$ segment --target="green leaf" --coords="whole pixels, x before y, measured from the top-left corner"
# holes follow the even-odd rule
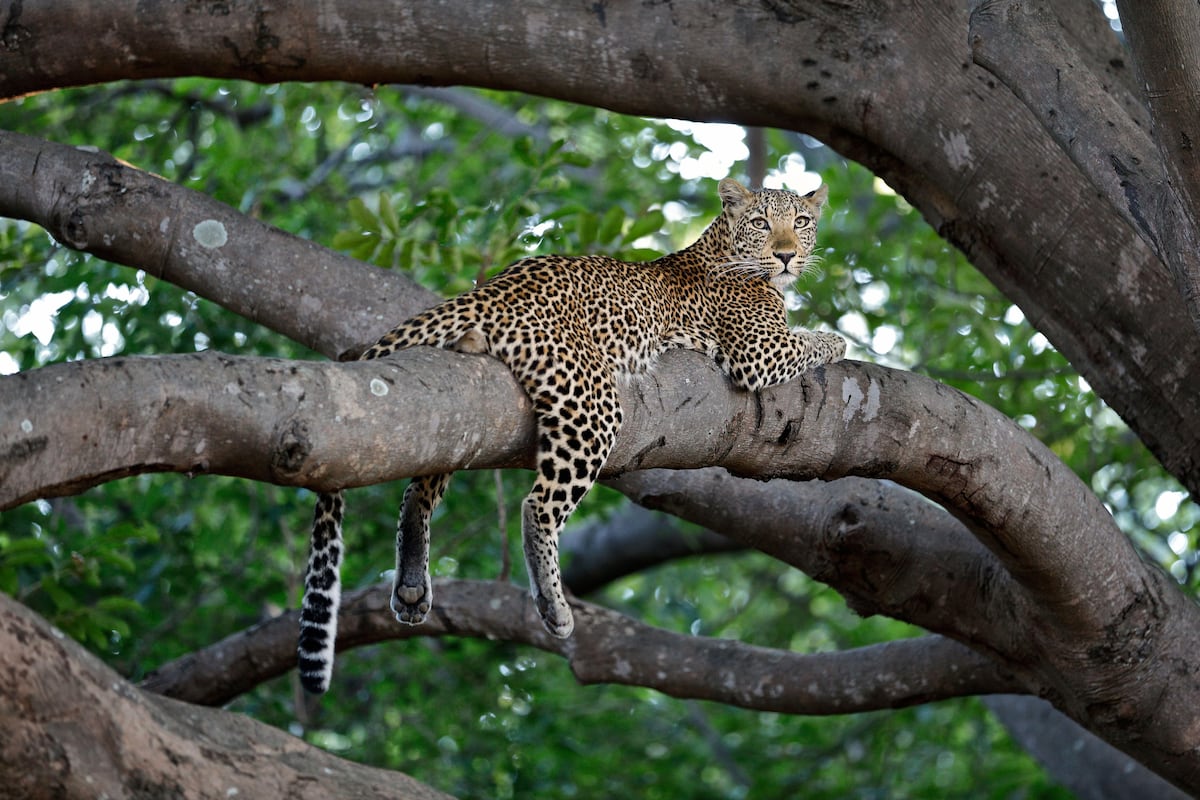
[[[414,255],[416,242],[410,238],[406,238],[400,242],[397,252],[395,261],[396,265],[402,269],[409,270],[413,268]]]
[[[513,153],[520,162],[526,167],[533,168],[537,166],[537,158],[534,153],[533,141],[531,137],[527,136],[521,136],[513,142]]]
[[[30,538],[28,539],[19,539],[10,543],[0,550],[0,562],[7,567],[24,566],[36,564],[53,564],[53,556],[48,550],[44,541],[37,539]]]
[[[389,238],[383,244],[378,251],[373,257],[373,263],[385,268],[389,268],[395,265],[395,253],[398,244],[398,240],[394,238]]]
[[[642,237],[659,231],[665,223],[665,217],[660,210],[655,209],[647,212],[634,219],[633,223],[623,236],[623,242],[632,243]]]
[[[578,217],[576,223],[576,231],[580,248],[586,249],[588,246],[597,241],[598,221],[596,215],[590,212],[583,212]]]
[[[631,261],[648,261],[655,260],[662,257],[663,253],[659,251],[649,248],[633,248],[622,250],[621,256],[624,260]]]
[[[67,591],[52,577],[48,575],[43,577],[40,583],[40,588],[50,599],[59,612],[69,611],[78,607],[78,601]]]
[[[143,612],[143,606],[136,601],[122,595],[112,595],[99,599],[95,604],[95,608],[108,613],[114,614],[137,615]]]
[[[625,215],[623,210],[618,206],[612,206],[606,213],[601,223],[598,231],[596,235],[596,241],[602,244],[614,242],[618,238],[625,220]]]
[[[375,242],[377,238],[377,234],[348,230],[344,230],[336,232],[331,240],[331,245],[334,249],[346,251],[359,247],[365,241]]]
[[[378,233],[380,229],[379,221],[378,217],[369,210],[361,198],[353,197],[348,202],[346,206],[348,212],[351,218],[359,227],[362,231]]]
[[[400,235],[401,231],[400,223],[398,219],[390,196],[387,192],[381,191],[379,195],[379,217],[383,224],[384,228],[395,236]]]
[[[136,569],[135,562],[126,554],[116,550],[104,549],[95,551],[94,556],[97,560],[119,569],[127,573],[133,573]]]
[[[593,163],[593,159],[586,155],[577,151],[569,150],[561,153],[560,157],[563,162],[568,165],[580,168],[586,168],[591,167]]]

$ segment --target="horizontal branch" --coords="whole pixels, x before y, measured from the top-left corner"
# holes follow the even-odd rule
[[[466,468],[532,466],[533,428],[526,395],[497,360],[420,348],[379,361],[336,364],[236,357],[213,353],[166,357],[106,359],[57,365],[0,378],[0,508],[139,472],[169,470],[194,474],[208,472],[325,490]],[[1062,611],[1085,630],[1104,625],[1125,601],[1113,587],[1140,585],[1140,562],[1097,498],[1051,452],[1010,420],[968,396],[917,375],[849,361],[823,368],[781,387],[754,394],[734,390],[709,359],[693,353],[667,353],[657,371],[632,382],[621,395],[627,419],[606,467],[606,475],[653,467],[688,468],[716,466],[759,478],[831,479],[848,475],[889,478],[920,492],[973,521],[975,531],[1041,603]],[[103,422],[78,412],[99,402]]]
[[[391,585],[381,584],[349,594],[339,617],[339,651],[379,641],[427,636],[460,635],[523,643],[564,657],[581,683],[612,683],[652,688],[674,697],[710,700],[757,710],[816,715],[902,707],[952,697],[1024,690],[1020,682],[965,646],[937,636],[899,641],[834,653],[801,654],[754,646],[736,641],[688,636],[653,627],[610,610],[578,601],[572,603],[577,623],[574,635],[566,641],[549,636],[542,627],[526,591],[509,583],[439,580],[434,583],[435,606],[427,622],[417,627],[398,624],[388,606]],[[161,667],[145,679],[142,688],[194,703],[219,706],[259,683],[294,667],[298,613],[293,610]]]
[[[74,362],[0,378],[0,508],[139,472],[169,470],[194,474],[209,472],[322,489],[372,484],[422,474],[467,468],[532,466],[533,429],[528,399],[497,360],[421,348],[378,361],[336,364],[235,357],[216,353]],[[1137,580],[1133,550],[1094,495],[1046,448],[1004,416],[965,395],[916,375],[850,361],[817,370],[788,385],[753,394],[733,390],[711,361],[694,353],[668,353],[657,371],[634,381],[621,395],[627,420],[606,467],[606,475],[652,467],[689,468],[719,465],[744,476],[830,479],[852,474],[897,480],[967,517],[1013,574],[1036,591],[1041,602],[1065,610],[1085,628],[1114,613],[1111,588]],[[78,412],[99,401],[104,424]],[[1073,569],[1086,542],[1094,556],[1086,565]]]
[[[81,800],[100,797],[297,798],[304,800],[333,797],[360,800],[433,800],[448,797],[401,773],[372,768],[339,759],[284,732],[240,714],[189,705],[134,688],[87,651],[10,597],[0,593],[0,669],[8,678],[0,688],[0,795],[28,800]]]

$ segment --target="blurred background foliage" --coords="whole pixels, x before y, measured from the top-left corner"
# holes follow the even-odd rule
[[[484,91],[333,85],[265,86],[190,79],[69,90],[0,105],[0,127],[103,150],[292,232],[408,275],[443,295],[459,292],[521,255],[552,251],[646,258],[688,244],[718,211],[714,180],[727,175],[808,192],[821,178],[830,185],[830,205],[821,224],[822,270],[797,284],[795,324],[840,330],[852,343],[850,356],[924,373],[987,401],[1044,441],[1095,489],[1142,551],[1194,592],[1197,512],[1183,491],[1025,317],[882,182],[804,135],[629,117],[542,99]],[[1064,796],[974,699],[848,717],[810,718],[754,713],[623,687],[579,687],[561,660],[512,645],[450,638],[378,645],[341,655],[332,691],[318,704],[305,701],[290,675],[261,687],[232,705],[347,757],[407,772],[446,791],[468,797],[1055,797]],[[210,476],[144,475],[105,485],[76,497],[31,503],[0,518],[0,588],[39,611],[135,681],[155,666],[297,604],[313,497],[309,492]],[[0,373],[80,358],[215,349],[246,354],[312,358],[304,348],[159,280],[61,247],[36,225],[0,219]],[[763,555],[744,553],[686,559],[612,583],[592,599],[671,629],[805,651],[841,649],[919,633],[901,622],[855,617],[835,593]],[[505,546],[516,554],[525,475],[460,472],[435,521],[433,572],[481,579],[498,575]],[[375,582],[391,563],[397,485],[352,492],[344,579],[349,589]],[[587,498],[570,527],[605,516],[625,500],[599,488]]]

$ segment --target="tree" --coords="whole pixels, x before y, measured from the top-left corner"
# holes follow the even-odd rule
[[[1030,321],[1103,402],[1071,403],[1085,388],[1028,335],[1012,360],[907,339],[898,363],[920,366],[943,382],[876,364],[847,362],[755,396],[735,393],[701,357],[675,353],[624,397],[628,420],[609,464],[613,488],[644,505],[664,509],[799,567],[844,596],[855,611],[908,621],[930,633],[835,654],[799,656],[719,639],[682,638],[587,604],[573,644],[550,643],[525,618],[515,590],[452,583],[430,634],[457,631],[560,651],[582,681],[633,682],[679,696],[796,713],[846,713],[998,691],[1035,695],[1186,791],[1200,788],[1194,725],[1197,611],[1190,595],[1195,532],[1182,523],[1171,577],[1142,560],[1111,514],[1137,510],[1126,496],[1147,467],[1128,442],[1088,443],[1110,407],[1187,493],[1200,483],[1196,280],[1190,82],[1198,71],[1184,10],[1125,3],[1126,49],[1091,2],[1066,3],[938,3],[916,18],[907,4],[732,3],[540,5],[472,4],[450,19],[436,3],[409,3],[383,14],[377,4],[339,3],[317,18],[258,6],[166,7],[151,18],[106,3],[84,10],[53,3],[7,9],[0,52],[2,97],[89,83],[193,75],[254,81],[456,84],[520,91],[628,113],[733,122],[808,133],[885,180],[1004,294],[998,311],[955,297],[914,251],[900,273],[932,298],[923,309],[948,321],[940,333],[897,299],[858,306],[814,286],[809,314],[835,324],[857,313],[866,352],[881,328],[911,325],[948,347],[960,330]],[[187,290],[255,324],[193,324],[215,311],[180,295],[167,348],[140,322],[117,331],[130,352],[181,351],[186,330],[210,353],[55,362],[0,379],[0,508],[75,493],[115,478],[155,471],[219,474],[312,489],[365,485],[443,469],[527,466],[529,423],[523,396],[500,366],[484,359],[412,350],[382,364],[339,364],[246,355],[281,350],[266,328],[330,357],[352,350],[432,299],[397,271],[369,268],[279,229],[323,237],[364,258],[431,278],[431,264],[463,257],[444,290],[542,243],[636,254],[651,233],[604,211],[619,199],[559,182],[559,170],[610,170],[588,187],[619,184],[603,159],[584,165],[591,142],[553,143],[581,111],[494,117],[484,125],[531,137],[510,156],[527,167],[517,192],[505,164],[477,175],[482,201],[462,204],[458,181],[442,192],[372,195],[398,158],[441,147],[453,114],[419,127],[391,120],[380,131],[413,130],[410,138],[339,131],[295,144],[294,157],[319,166],[308,181],[282,177],[257,189],[216,181],[200,152],[219,136],[170,138],[175,126],[248,127],[299,101],[289,86],[236,95],[180,81],[77,90],[60,104],[26,100],[42,137],[71,130],[65,107],[103,122],[88,135],[170,143],[168,182],[93,151],[16,133],[0,133],[0,214],[41,225],[63,244]],[[152,552],[167,539],[114,513],[114,545],[71,555],[6,541],[9,592],[47,596],[71,631],[105,648],[107,631],[129,630],[121,602],[87,603],[62,588],[72,569],[102,585],[93,561]],[[288,668],[280,637],[254,636],[198,652],[169,691],[217,704]],[[843,289],[873,286],[854,266],[886,194],[854,193],[873,199],[836,222]],[[59,253],[45,267],[5,273],[5,285],[78,292],[78,267],[116,270]],[[109,102],[152,103],[155,91],[191,109],[158,131],[100,113]],[[663,196],[661,171],[633,180],[644,203],[679,202],[678,217],[701,224],[699,187]],[[362,618],[345,621],[346,645],[413,633],[371,626],[385,614],[367,592]],[[950,387],[990,358],[1007,380],[970,396]],[[231,688],[202,667],[234,651],[250,666]],[[105,348],[82,320],[50,357]],[[440,93],[465,118],[497,111],[484,95]],[[230,175],[261,175],[264,162],[253,153],[221,152]],[[14,261],[36,247],[28,228],[5,228]],[[332,200],[366,194],[345,204],[357,227],[337,234]],[[211,507],[196,508],[183,528],[222,528]],[[257,518],[272,519],[285,500],[264,486]],[[346,120],[397,109],[369,104],[339,108]],[[1011,396],[1031,363],[1034,405]],[[372,376],[392,381],[386,404],[371,400]],[[5,695],[6,716],[45,701]],[[758,484],[695,468],[719,466],[740,477],[791,479]],[[765,148],[778,156],[796,142],[773,132]],[[636,130],[607,115],[603,120],[638,147]],[[19,367],[39,364],[35,347],[9,355]],[[412,187],[437,183],[418,165],[407,174]],[[939,510],[893,485],[921,491]]]

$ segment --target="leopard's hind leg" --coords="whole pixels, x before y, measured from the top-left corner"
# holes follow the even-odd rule
[[[344,502],[341,492],[319,494],[314,517],[297,649],[301,683],[309,692],[322,693],[328,689],[332,671],[341,593],[340,568],[343,553],[342,528]],[[428,571],[429,517],[444,493],[449,474],[417,479],[405,494],[415,501],[402,507],[397,539],[397,577],[393,589],[393,609],[400,620],[415,624],[423,620],[431,605],[431,591]],[[394,328],[360,356],[360,361],[379,358],[408,347],[427,345],[478,353],[487,341],[467,320],[461,319],[453,306],[444,303]]]
[[[566,520],[598,478],[623,420],[613,376],[596,352],[581,356],[573,351],[557,353],[541,361],[542,369],[520,376],[533,401],[537,423],[537,479],[522,505],[522,540],[531,593],[546,630],[558,638],[569,637],[574,629],[574,620],[563,590],[559,561],[558,539]]]
[[[413,625],[422,624],[432,605],[432,593],[429,569],[430,553],[430,517],[442,499],[452,474],[448,473],[414,478],[405,491],[397,528],[396,549],[396,566],[390,605],[398,621]]]

